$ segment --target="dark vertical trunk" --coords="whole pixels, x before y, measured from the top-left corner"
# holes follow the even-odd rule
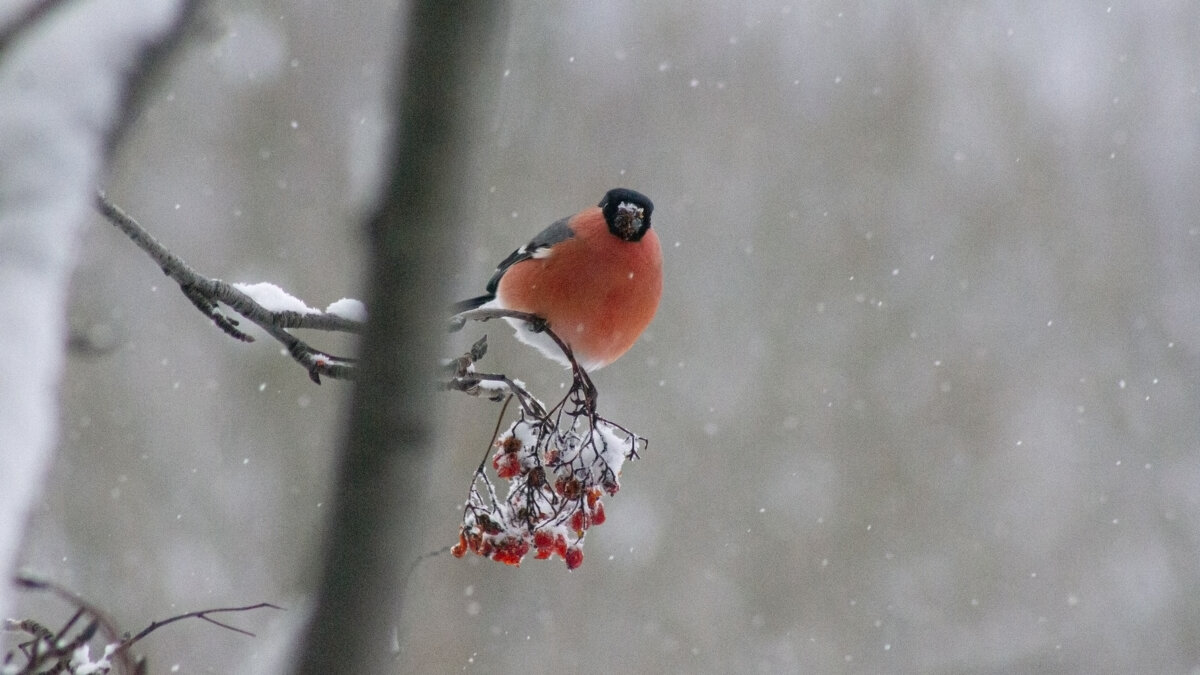
[[[417,554],[416,516],[431,445],[434,385],[439,339],[445,330],[447,300],[442,277],[461,223],[457,208],[464,185],[473,110],[479,107],[472,75],[490,54],[491,30],[503,13],[501,3],[436,0],[420,0],[411,4],[394,87],[395,127],[377,207],[369,222],[369,317],[362,344],[360,376],[357,381],[336,484],[334,508],[326,527],[322,578],[313,615],[297,655],[295,670],[300,673],[364,673],[394,671],[393,634],[403,608],[401,571]]]

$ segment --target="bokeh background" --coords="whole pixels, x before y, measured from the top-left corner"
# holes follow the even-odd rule
[[[608,187],[629,186],[651,195],[666,259],[665,301],[647,334],[624,359],[597,374],[602,412],[651,439],[642,461],[627,465],[607,523],[589,533],[582,569],[531,559],[519,569],[443,555],[422,561],[410,577],[398,672],[1196,672],[1200,667],[1200,45],[1200,9],[1192,2],[743,3],[683,2],[517,3],[502,27],[503,59],[484,72],[460,259],[440,261],[454,295],[476,294],[499,259],[550,221],[596,202]],[[349,385],[315,385],[269,340],[239,345],[206,322],[141,252],[98,217],[88,232],[71,310],[71,326],[95,353],[73,355],[63,387],[63,439],[22,562],[91,598],[131,631],[182,611],[266,601],[299,608],[317,576],[314,562]],[[227,2],[212,3],[205,33],[173,61],[120,150],[105,186],[110,197],[201,272],[233,281],[274,281],[315,306],[361,294],[361,215],[370,196],[387,119],[383,99],[399,25],[396,3]],[[486,450],[498,406],[444,393],[440,457],[413,509],[426,534],[414,557],[454,542],[471,470]],[[272,634],[289,620],[271,612],[229,617],[257,640],[193,620],[161,629],[144,643],[154,672],[222,672],[267,666]],[[565,375],[490,325],[447,341],[452,356],[486,328],[494,347],[486,362],[553,397]],[[48,620],[65,609],[43,596],[24,596],[24,612]],[[313,336],[319,346],[351,350],[353,343]]]

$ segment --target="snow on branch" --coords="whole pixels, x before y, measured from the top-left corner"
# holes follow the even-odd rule
[[[455,316],[450,327],[456,330],[469,320],[484,321],[496,318],[522,319],[552,339],[565,354],[572,370],[572,385],[555,405],[547,407],[527,390],[523,382],[502,374],[477,372],[475,365],[486,355],[486,336],[477,341],[467,353],[447,364],[451,375],[446,388],[499,400],[518,401],[517,419],[502,433],[495,433],[491,446],[476,470],[468,493],[458,542],[450,551],[458,558],[469,552],[510,565],[518,565],[532,550],[536,559],[562,558],[570,570],[582,565],[584,539],[589,528],[606,522],[602,496],[617,494],[623,462],[638,458],[647,445],[646,439],[597,414],[598,392],[586,371],[579,365],[568,345],[538,316],[504,309],[475,309]],[[502,491],[487,473],[488,456],[498,481],[508,481],[507,489]]]
[[[354,378],[357,370],[356,359],[337,356],[318,350],[291,333],[289,329],[308,329],[357,334],[362,332],[366,316],[365,306],[357,300],[344,298],[332,304],[324,311],[313,308],[271,283],[244,284],[230,283],[201,275],[161,244],[136,221],[101,193],[97,197],[96,207],[103,215],[155,261],[167,276],[177,283],[187,299],[226,334],[241,341],[253,342],[254,338],[240,329],[240,321],[224,312],[220,306],[226,306],[238,315],[258,326],[285,346],[289,354],[308,372],[311,379],[319,385],[321,375],[331,378],[349,380]]]
[[[135,635],[120,631],[113,620],[101,609],[70,590],[54,582],[22,573],[13,580],[19,588],[50,592],[73,607],[74,612],[64,625],[56,631],[38,621],[30,619],[6,619],[2,626],[2,632],[29,638],[5,652],[0,665],[0,672],[7,674],[62,673],[73,675],[105,675],[111,673],[131,675],[148,672],[145,660],[132,654],[132,646],[163,626],[185,619],[197,618],[234,632],[254,638],[253,633],[215,619],[210,615],[268,608],[282,610],[277,606],[266,602],[240,607],[216,608],[189,612],[153,622]],[[103,645],[99,656],[93,657],[90,650],[97,636]]]

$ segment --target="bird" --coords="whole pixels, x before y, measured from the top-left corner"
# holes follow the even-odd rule
[[[456,315],[476,308],[518,311],[534,315],[543,321],[545,326],[531,325],[529,321],[507,317],[520,341],[534,347],[548,358],[569,368],[573,365],[542,328],[548,327],[569,346],[579,367],[590,372],[611,364],[630,349],[655,316],[662,292],[662,253],[658,236],[651,226],[653,204],[649,198],[633,189],[617,188],[608,190],[597,205],[558,220],[502,260],[486,286],[486,294],[458,302],[452,307]]]

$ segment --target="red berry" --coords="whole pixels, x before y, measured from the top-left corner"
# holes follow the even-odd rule
[[[518,566],[523,558],[528,553],[529,547],[528,542],[523,539],[511,538],[507,538],[498,543],[492,559],[498,562],[502,562],[509,565]]]
[[[536,550],[535,558],[540,559],[548,559],[554,552],[555,537],[552,534],[544,530],[538,530],[534,535],[533,542],[533,546]]]
[[[582,492],[582,485],[579,480],[573,477],[560,477],[555,484],[555,491],[567,499],[571,500],[579,498]]]
[[[466,536],[461,530],[458,543],[453,546],[451,550],[452,555],[457,558],[461,558],[466,553],[468,546]]]
[[[502,479],[510,479],[520,474],[521,470],[521,464],[518,455],[514,453],[498,453],[493,459],[493,467],[496,469],[498,477]]]
[[[577,569],[582,564],[583,558],[583,553],[581,549],[577,548],[570,548],[565,552],[564,559],[569,570]]]
[[[581,533],[589,527],[591,523],[591,519],[581,510],[577,510],[571,515],[570,524],[571,529],[578,533]]]

